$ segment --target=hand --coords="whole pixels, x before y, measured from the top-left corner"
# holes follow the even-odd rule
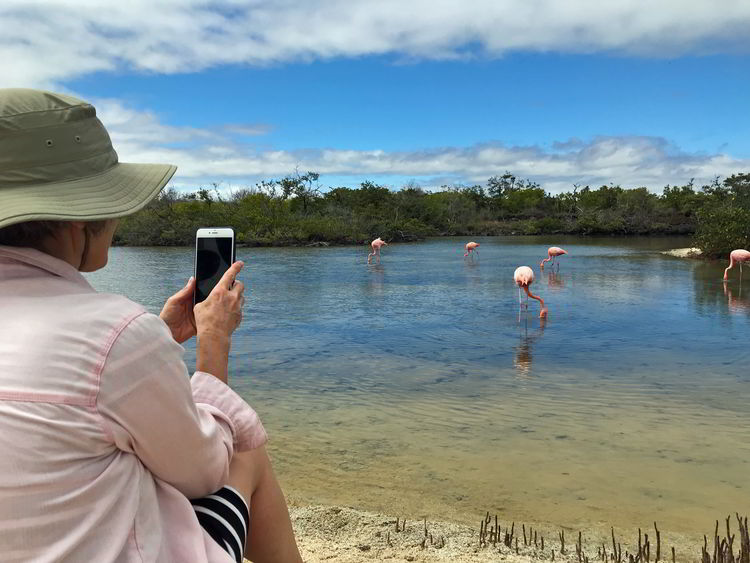
[[[187,285],[168,299],[161,312],[160,317],[169,327],[174,339],[181,344],[189,339],[197,333],[196,323],[193,311],[193,299],[195,287],[195,278],[191,277],[188,281]]]
[[[235,280],[244,265],[242,261],[237,261],[228,269],[206,299],[194,307],[195,324],[200,339],[201,335],[212,335],[228,339],[242,321],[242,311],[245,303],[244,290],[244,283]]]

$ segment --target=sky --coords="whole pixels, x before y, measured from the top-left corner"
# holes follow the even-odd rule
[[[666,185],[699,184],[750,168],[750,0],[607,0],[470,0],[446,2],[439,0],[242,0],[200,1],[2,0],[0,7],[0,87],[40,88],[72,94],[94,104],[123,162],[167,162],[179,166],[172,185],[184,191],[215,183],[224,191],[251,186],[260,181],[308,171],[320,172],[320,186],[357,186],[366,179],[396,189],[407,184],[431,188],[479,184],[506,171],[537,182],[553,194],[583,185],[615,184],[630,188],[644,186],[658,192]]]

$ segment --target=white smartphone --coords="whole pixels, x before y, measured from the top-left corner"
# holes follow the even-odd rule
[[[217,227],[213,228],[199,228],[196,233],[195,270],[196,283],[194,297],[194,305],[205,300],[227,270],[235,260],[235,239],[234,230],[229,227]]]

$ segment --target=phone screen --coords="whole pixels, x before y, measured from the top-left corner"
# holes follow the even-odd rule
[[[197,241],[196,254],[196,287],[195,300],[196,304],[206,299],[212,290],[232,263],[233,241],[231,237],[219,237],[215,238],[205,237],[198,237]]]

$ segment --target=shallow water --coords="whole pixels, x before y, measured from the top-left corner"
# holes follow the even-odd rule
[[[750,507],[750,404],[750,275],[743,289],[735,275],[725,289],[721,277],[725,264],[668,257],[658,251],[690,244],[684,239],[627,239],[482,237],[477,260],[462,258],[464,239],[444,238],[383,248],[381,265],[366,266],[367,248],[240,249],[239,257],[247,262],[243,278],[249,288],[246,321],[234,336],[230,383],[258,410],[272,438],[270,449],[286,492],[300,501],[343,504],[412,517],[449,518],[475,523],[486,509],[512,519],[594,528],[648,526],[656,519],[664,529],[693,534],[707,532],[715,519]],[[191,275],[192,249],[113,248],[109,267],[88,277],[97,289],[122,293],[154,310]],[[518,265],[533,265],[537,278],[532,287],[549,305],[549,319],[541,324],[536,301],[521,313],[512,274]],[[550,243],[568,249],[558,269],[537,267]],[[187,364],[194,363],[194,346],[188,345]]]

